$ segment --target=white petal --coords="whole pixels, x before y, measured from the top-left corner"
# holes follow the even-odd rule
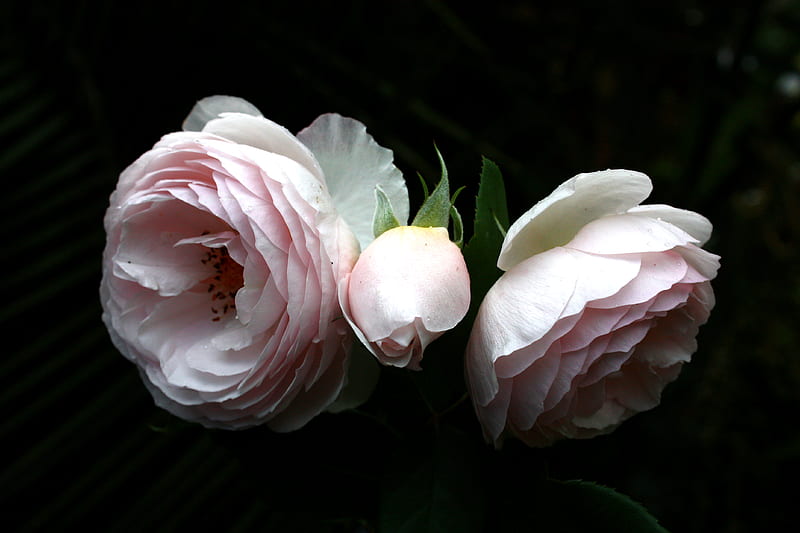
[[[239,375],[236,385],[242,375],[250,371],[257,358],[259,349],[255,346],[248,346],[246,350],[237,351],[220,349],[215,346],[211,342],[200,342],[191,347],[185,354],[185,365],[195,370],[217,376],[226,376]]]
[[[233,112],[242,113],[254,116],[262,116],[261,112],[253,105],[247,101],[238,97],[219,95],[214,95],[200,100],[196,103],[183,123],[183,131],[202,131],[205,125],[211,120],[219,117],[222,113],[229,112]]]
[[[261,116],[256,116],[240,113],[223,113],[220,118],[213,119],[204,126],[203,132],[217,135],[231,141],[288,157],[305,167],[320,183],[324,183],[324,177],[320,167],[310,150],[304,145],[287,129]],[[230,147],[222,147],[221,152],[230,151]]]
[[[691,268],[689,273],[693,276],[688,279],[694,283],[700,279],[710,280],[715,278],[720,267],[720,257],[696,246],[690,245],[677,248],[676,251],[682,255]]]
[[[624,214],[604,217],[594,221],[581,228],[568,245],[571,248],[584,251],[593,254],[624,254],[648,252],[660,252],[672,249],[679,246],[696,243],[696,239],[676,226],[671,224],[647,217]]]
[[[651,182],[645,174],[627,170],[608,170],[577,175],[564,183],[520,217],[508,230],[497,263],[502,270],[507,270],[528,257],[554,247],[567,244],[584,225],[603,216],[622,213],[637,205],[649,195],[652,189]]]
[[[361,122],[335,114],[324,114],[296,135],[313,153],[323,170],[328,187],[336,208],[355,234],[363,250],[373,239],[372,223],[375,206],[375,187],[379,184],[389,198],[396,215],[402,226],[407,222],[409,211],[408,192],[401,172],[394,166],[392,151],[377,144]]]
[[[710,221],[700,214],[691,211],[675,208],[667,205],[655,204],[653,205],[642,205],[634,207],[627,212],[630,214],[641,215],[645,216],[666,222],[678,227],[693,237],[698,241],[698,245],[701,246],[707,242],[711,235],[713,227]]]
[[[189,355],[195,347],[205,352],[205,344],[221,328],[211,321],[210,314],[206,312],[207,295],[203,294],[186,293],[182,295],[167,299],[144,321],[140,329],[138,340],[146,351],[154,354],[158,357],[165,381],[172,387],[185,387],[195,391],[215,393],[236,386],[242,377],[236,375],[238,370],[229,368],[227,362],[220,360],[221,374],[201,371],[191,367]],[[200,361],[220,354],[213,347],[209,347],[210,353],[198,353],[197,363],[203,366]],[[172,397],[167,387],[161,387],[165,394]]]

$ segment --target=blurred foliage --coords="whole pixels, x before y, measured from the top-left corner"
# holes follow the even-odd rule
[[[468,444],[452,445],[453,457],[474,469],[451,478],[487,505],[481,519],[487,531],[514,521],[506,514],[536,502],[530,479],[591,479],[640,501],[668,530],[738,532],[786,528],[794,493],[778,489],[800,474],[800,433],[795,412],[800,402],[799,318],[800,288],[800,3],[788,0],[754,1],[737,5],[713,1],[570,3],[551,5],[520,1],[465,4],[440,0],[310,4],[267,2],[42,2],[7,1],[0,6],[0,170],[7,185],[4,301],[0,322],[11,347],[0,361],[0,436],[7,451],[0,474],[0,504],[4,524],[13,529],[171,530],[196,525],[233,531],[371,531],[416,501],[392,483],[392,472],[408,463],[424,470],[439,450],[418,441],[453,430]],[[196,98],[219,93],[243,96],[274,120],[297,132],[321,112],[334,111],[360,119],[380,143],[393,149],[404,174],[439,175],[430,147],[434,140],[446,156],[452,187],[468,187],[458,200],[461,214],[473,213],[482,154],[497,163],[505,176],[511,220],[565,179],[581,171],[618,167],[642,170],[655,180],[654,201],[699,211],[715,222],[715,234],[707,248],[723,256],[723,267],[715,284],[718,306],[699,337],[700,349],[654,411],[636,416],[611,435],[534,451],[512,441],[499,453],[484,445],[468,402],[432,412],[419,395],[426,377],[385,370],[374,398],[357,412],[321,416],[299,432],[280,436],[261,429],[229,433],[188,425],[155,408],[132,366],[114,350],[101,323],[97,290],[104,237],[101,218],[119,172],[165,133],[176,130]],[[431,347],[425,362],[459,360],[443,338]]]

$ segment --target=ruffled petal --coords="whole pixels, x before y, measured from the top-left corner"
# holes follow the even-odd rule
[[[183,123],[183,131],[202,131],[206,124],[213,119],[218,118],[224,113],[230,112],[241,113],[256,116],[262,116],[261,112],[252,104],[242,98],[230,96],[218,95],[202,98],[196,103]]]
[[[295,161],[306,168],[320,183],[324,184],[325,180],[320,166],[309,149],[304,145],[287,129],[263,117],[240,113],[223,113],[220,118],[213,119],[204,126],[203,132],[217,135],[235,143],[253,147],[264,151],[282,155]]]
[[[584,225],[600,217],[622,213],[637,205],[649,195],[652,189],[651,181],[645,174],[627,170],[607,170],[578,175],[563,183],[552,193],[520,217],[509,229],[504,240],[497,264],[500,269],[507,270],[527,258],[554,247],[567,244]]]
[[[556,342],[546,354],[535,362],[526,370],[514,378],[514,389],[509,408],[509,420],[514,427],[524,431],[530,429],[544,410],[544,403],[548,393],[558,373],[561,351],[560,346]]]
[[[556,248],[547,252],[532,257],[505,273],[489,290],[480,306],[468,343],[465,360],[473,398],[477,405],[486,406],[498,393],[498,379],[494,366],[498,359],[523,349],[542,337],[554,327],[573,294],[579,275],[573,255],[562,248]]]
[[[118,278],[136,282],[143,287],[156,291],[162,296],[174,296],[190,288],[213,272],[210,266],[202,263],[204,246],[198,245],[181,245],[182,239],[196,236],[203,231],[219,232],[229,229],[217,219],[198,209],[176,200],[155,202],[146,209],[126,219],[123,226],[120,246],[113,258],[113,272]]]
[[[627,213],[635,215],[645,216],[666,222],[678,227],[696,239],[699,247],[707,242],[711,235],[713,228],[712,224],[706,217],[694,212],[660,204],[652,204],[650,205],[642,205],[631,208]]]
[[[697,243],[696,239],[681,229],[671,224],[648,217],[624,214],[608,216],[598,219],[582,227],[568,245],[571,248],[594,254],[610,255],[651,252],[663,252],[679,246]]]
[[[377,144],[361,122],[335,114],[324,114],[296,135],[313,153],[322,168],[335,207],[356,235],[362,250],[374,239],[372,224],[375,207],[375,187],[379,184],[390,200],[396,216],[402,225],[406,223],[409,213],[409,202],[407,188],[401,172],[394,166],[392,151]]]
[[[605,298],[594,299],[590,304],[593,308],[611,309],[616,308],[624,308],[649,301],[663,291],[667,291],[684,279],[688,270],[688,265],[679,253],[672,251],[660,253],[652,253],[640,254],[641,266],[639,274],[617,292]]]

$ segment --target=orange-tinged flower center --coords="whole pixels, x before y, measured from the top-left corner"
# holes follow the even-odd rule
[[[237,292],[243,285],[243,267],[229,256],[227,248],[223,246],[218,248],[209,248],[201,262],[205,265],[211,266],[214,270],[214,274],[200,282],[201,285],[208,285],[206,290],[210,297],[211,302],[210,309],[212,316],[212,321],[218,321],[230,312],[235,313],[235,297]]]

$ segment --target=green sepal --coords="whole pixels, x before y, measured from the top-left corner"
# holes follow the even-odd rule
[[[447,227],[450,216],[450,209],[452,205],[450,197],[448,176],[446,166],[439,150],[435,147],[441,166],[442,177],[433,192],[427,197],[414,218],[411,225],[421,227]]]
[[[395,215],[389,198],[381,188],[380,185],[376,185],[375,190],[376,202],[375,211],[373,217],[373,233],[375,238],[392,228],[399,227],[400,223]]]
[[[455,205],[451,205],[450,214],[453,224],[453,241],[459,248],[463,248],[463,224],[462,219],[460,214],[456,208]]]
[[[455,202],[458,196],[466,187],[462,186],[454,192],[451,198],[451,204],[450,215],[453,225],[453,241],[459,248],[463,248],[463,223],[461,215],[455,206]]]
[[[425,180],[421,174],[421,173],[417,172],[417,175],[420,181],[421,185],[423,189],[423,201],[427,200],[429,196],[429,192],[426,181]]]

